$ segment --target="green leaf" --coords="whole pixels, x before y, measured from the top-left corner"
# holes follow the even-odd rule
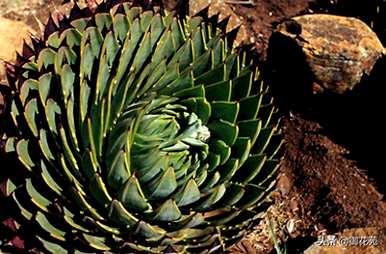
[[[152,20],[153,16],[153,12],[151,11],[144,11],[141,15],[140,22],[143,33],[144,32],[148,30]]]
[[[213,188],[219,181],[221,177],[220,173],[217,170],[209,175],[208,176],[206,180],[202,186],[200,186],[201,189],[203,193],[207,192]]]
[[[220,140],[214,140],[216,141],[211,141],[209,145],[210,146],[210,150],[216,154],[220,155],[220,165],[224,164],[227,161],[231,154],[231,149],[224,141]]]
[[[269,185],[272,184],[274,179],[271,178],[274,177],[279,167],[279,160],[274,159],[272,160],[267,160],[264,166],[253,180],[251,180],[251,183],[257,184],[263,188],[267,188],[268,190]]]
[[[179,207],[189,205],[199,200],[200,196],[200,191],[197,184],[194,180],[195,179],[190,179],[182,189],[175,195],[175,199]]]
[[[210,64],[210,59],[211,55],[210,51],[208,51],[203,54],[196,59],[194,57],[194,50],[193,53],[193,57],[194,61],[191,68],[192,68],[193,76],[196,77],[200,76],[202,74],[209,68]]]
[[[40,98],[43,105],[46,105],[46,103],[48,96],[51,87],[52,73],[46,73],[39,77],[39,84],[38,86]]]
[[[108,82],[110,78],[110,71],[114,61],[118,54],[119,49],[119,45],[117,41],[116,41],[114,37],[113,32],[109,32],[106,36],[102,48],[101,55],[99,64],[99,68],[97,78],[96,88],[95,103],[98,103],[105,95],[105,91],[108,85]]]
[[[62,69],[62,66],[66,64],[71,65],[75,64],[77,58],[76,53],[72,50],[66,47],[62,46],[63,47],[60,47],[55,57],[55,59],[54,68],[56,73],[60,73]]]
[[[51,189],[60,196],[62,196],[63,191],[62,187],[58,185],[57,181],[55,181],[47,167],[43,161],[41,161],[41,171],[42,169],[41,175],[43,180],[50,189]]]
[[[225,225],[230,222],[242,213],[241,212],[240,210],[228,210],[230,211],[226,211],[221,214],[217,215],[210,219],[210,222],[215,225],[219,225],[220,226]]]
[[[261,129],[260,133],[256,142],[254,146],[253,147],[252,151],[257,154],[262,154],[268,145],[271,138],[276,129],[276,127],[272,126],[271,126]]]
[[[241,185],[233,183],[228,186],[224,195],[222,199],[219,201],[218,206],[225,207],[230,207],[237,203],[240,199],[244,196],[245,190]]]
[[[120,13],[117,13],[113,18],[113,23],[114,33],[117,39],[121,40],[119,41],[124,41],[125,37],[126,38],[129,28],[129,24],[126,16]]]
[[[36,222],[39,224],[41,228],[47,232],[50,236],[60,241],[65,241],[65,238],[66,232],[59,229],[53,225],[51,223],[47,218],[46,215],[38,211],[35,217]]]
[[[44,239],[39,236],[37,236],[37,237],[44,247],[46,249],[52,253],[63,254],[67,254],[68,252],[68,251],[59,245],[50,241],[48,241]]]
[[[98,166],[94,161],[93,155],[91,151],[88,148],[83,154],[81,158],[81,169],[83,176],[84,177],[89,180],[90,179],[94,177],[95,173],[99,172],[98,171]]]
[[[60,139],[62,142],[63,150],[64,154],[71,166],[78,176],[80,176],[78,171],[79,169],[79,168],[76,157],[74,157],[78,154],[76,152],[74,153],[70,147],[68,143],[67,137],[63,128],[60,128],[59,132],[60,134]]]
[[[39,84],[36,80],[32,79],[27,79],[23,84],[21,88],[20,95],[20,99],[23,106],[26,104],[27,97],[29,97],[32,92],[38,90]]]
[[[63,219],[72,227],[82,232],[88,233],[91,231],[85,228],[85,227],[78,224],[79,221],[75,222],[76,217],[67,207],[63,206],[63,212],[64,214]]]
[[[151,226],[151,225],[143,221],[140,221],[135,232],[135,234],[141,237],[147,242],[154,242],[158,241],[166,234],[165,230],[155,226]]]
[[[266,156],[264,155],[251,155],[253,156],[249,156],[245,163],[243,165],[239,170],[239,174],[236,175],[234,180],[245,184],[249,182],[257,176],[263,167],[264,164],[266,160]]]
[[[240,110],[238,118],[238,120],[245,120],[256,119],[262,100],[263,95],[258,94],[258,95],[247,97],[240,100]]]
[[[38,137],[38,127],[36,121],[38,120],[36,119],[39,111],[38,108],[38,106],[36,98],[35,98],[31,100],[26,104],[25,109],[24,115],[27,123],[31,131],[35,137]]]
[[[210,193],[207,197],[203,198],[202,199],[202,200],[196,208],[197,211],[204,211],[209,209],[213,207],[223,196],[225,194],[226,188],[224,184],[220,184],[222,185],[218,185],[216,188],[212,189]]]
[[[198,84],[203,84],[206,86],[220,82],[224,81],[225,75],[225,65],[220,65],[210,70],[209,71],[204,73],[200,76],[196,78],[195,82]]]
[[[80,34],[80,32],[73,28],[71,28],[64,30],[60,35],[60,41],[62,41],[62,43],[65,39],[67,46],[68,44],[69,48],[73,48],[75,46],[79,46],[82,38],[82,34]]]
[[[104,29],[109,30],[112,24],[113,23],[112,18],[109,13],[97,13],[95,16],[95,22],[100,33]]]
[[[86,79],[90,80],[92,76],[92,72],[96,56],[94,54],[91,44],[87,43],[81,50],[81,54],[80,73],[79,75],[82,81],[82,79]],[[82,90],[82,85],[81,88]]]
[[[188,107],[190,111],[195,113],[201,121],[205,124],[207,123],[209,119],[211,114],[211,110],[210,103],[204,98],[188,98],[190,99],[185,99],[181,101],[181,104]]]
[[[38,191],[34,186],[31,180],[32,179],[26,179],[26,189],[28,194],[31,198],[31,201],[38,207],[42,210],[46,212],[48,212],[48,207],[53,203],[45,197],[40,193]]]
[[[172,94],[175,97],[181,98],[198,97],[198,98],[205,97],[205,90],[203,85],[199,85],[201,86],[197,86],[184,89],[176,92]]]
[[[242,209],[245,209],[252,206],[258,202],[263,196],[265,193],[266,189],[262,187],[255,185],[247,184],[245,190],[245,192],[242,199],[234,205]]]
[[[60,40],[59,35],[59,31],[57,31],[51,34],[50,35],[47,40],[46,43],[47,46],[55,48],[59,48],[60,46],[61,41]]]
[[[90,179],[89,185],[89,189],[91,193],[91,194],[99,204],[106,208],[107,207],[110,202],[111,204],[112,199],[100,175],[96,173],[93,178]]]
[[[248,71],[244,73],[245,74],[239,76],[233,80],[232,81],[232,100],[239,100],[248,97],[251,91],[253,79],[253,72],[249,71]]]
[[[61,76],[61,83],[62,91],[65,101],[67,101],[72,89],[74,85],[75,78],[75,74],[70,66],[71,65],[65,64],[62,69]]]
[[[81,209],[87,211],[91,214],[91,216],[97,220],[102,220],[104,219],[93,206],[91,206],[84,196],[83,191],[80,191],[78,186],[76,185],[74,186],[78,189],[71,188],[71,193],[76,202]]]
[[[106,244],[106,239],[105,237],[101,237],[87,234],[83,233],[82,235],[85,240],[91,247],[101,251],[106,251],[110,250],[110,246],[109,248]]]
[[[74,101],[72,97],[70,97],[67,104],[66,111],[67,115],[68,131],[69,132],[68,135],[72,144],[75,148],[76,151],[79,152],[79,147],[77,133],[75,124],[75,120],[74,116],[76,113],[74,110]]]
[[[150,183],[146,185],[146,189],[149,193],[149,197],[153,200],[157,200],[168,197],[171,193],[172,194],[177,187],[177,183],[175,175],[173,168],[170,167],[167,169],[155,179],[150,182]]]
[[[40,69],[41,71],[43,66],[47,69],[49,65],[50,65],[54,64],[55,60],[55,57],[56,53],[52,49],[46,48],[40,51],[37,61],[39,71]]]
[[[25,202],[25,196],[21,198],[18,197],[18,193],[21,193],[19,192],[15,191],[11,193],[13,201],[17,204],[16,205],[20,211],[19,212],[23,217],[29,221],[32,220],[33,216],[33,214],[27,209],[23,206],[22,202],[24,202]],[[22,201],[21,203],[20,200]]]
[[[85,122],[86,117],[89,111],[89,100],[91,92],[91,88],[86,84],[88,83],[83,83],[81,84],[80,93],[80,101],[79,105],[80,109],[80,119],[82,123]]]
[[[235,142],[237,138],[239,131],[239,130],[238,126],[227,121],[221,120],[214,120],[208,124],[208,128],[210,129],[211,134],[212,134],[229,146],[232,146]]]
[[[235,123],[236,120],[239,112],[239,104],[236,102],[219,101],[215,101],[211,103],[212,113],[212,115],[211,115],[213,119],[222,119],[226,121],[231,123]],[[244,135],[243,131],[240,130],[240,135]]]
[[[52,161],[50,160],[55,160],[55,159],[54,155],[53,155],[48,143],[47,135],[47,131],[43,129],[40,129],[39,141],[39,145],[43,153],[47,160]]]
[[[54,99],[49,98],[45,107],[45,113],[50,131],[56,134],[58,134],[58,129],[56,123],[56,115],[60,115],[61,114],[61,110],[57,103],[53,100]]]
[[[261,120],[253,119],[251,120],[247,120],[238,122],[240,136],[244,137],[248,137],[251,141],[251,142],[252,147],[255,143],[260,132],[262,124],[262,122]]]
[[[201,29],[197,28],[193,33],[192,37],[193,51],[193,58],[194,60],[198,58],[205,53],[205,43],[203,38],[203,34]]]
[[[250,153],[251,147],[251,142],[249,138],[245,137],[238,137],[232,148],[234,157],[239,159],[240,161],[240,165],[242,165],[248,157]]]
[[[78,18],[80,19],[76,19],[72,21],[71,20],[71,25],[75,28],[80,32],[82,32],[86,29],[87,25],[91,18]]]
[[[206,97],[210,102],[215,101],[229,101],[231,98],[231,90],[232,84],[231,86],[231,81],[227,80],[229,81],[223,81],[213,84],[206,86],[205,85]]]
[[[151,38],[151,45],[155,45],[158,40],[165,29],[165,27],[162,21],[162,19],[161,15],[157,14],[155,14],[152,19],[151,24],[150,30]]]
[[[138,180],[135,176],[136,175],[132,175],[126,182],[122,187],[120,191],[119,192],[119,200],[123,203],[124,207],[130,211],[140,212],[149,210],[151,207],[146,198],[143,192],[140,184]]]
[[[109,218],[118,223],[124,226],[128,229],[132,228],[133,227],[138,224],[138,219],[128,212],[122,204],[122,203],[116,200],[113,200],[110,205],[109,216]]]
[[[107,181],[110,187],[114,189],[119,189],[122,184],[125,183],[130,176],[130,170],[126,167],[125,160],[126,153],[123,151],[119,151],[110,167],[108,170]]]
[[[83,41],[89,41],[91,46],[92,51],[94,55],[94,57],[98,58],[102,46],[103,40],[103,38],[101,34],[96,27],[88,27],[85,32],[83,37]]]
[[[168,222],[175,221],[181,218],[182,215],[179,209],[174,200],[170,199],[169,199],[163,203],[155,212],[156,212],[156,214],[153,219],[157,221]]]
[[[221,182],[224,183],[228,182],[235,174],[237,171],[240,165],[240,160],[238,159],[233,158],[229,160],[219,169],[219,171],[221,174]]]
[[[16,150],[19,159],[27,169],[31,171],[35,164],[32,159],[29,153],[29,141],[23,139],[18,142],[16,146]]]

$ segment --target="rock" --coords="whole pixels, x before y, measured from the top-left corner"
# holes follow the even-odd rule
[[[295,17],[278,25],[277,32],[289,38],[299,46],[304,54],[306,62],[314,77],[314,85],[313,90],[318,92],[329,91],[340,94],[353,89],[360,81],[364,73],[369,75],[377,60],[384,54],[384,48],[377,36],[365,23],[355,18],[323,14],[312,14]]]
[[[357,228],[355,229],[350,229],[338,234],[334,235],[324,236],[320,236],[317,242],[310,246],[303,254],[383,254],[386,249],[385,240],[385,236],[381,229],[371,228]]]
[[[27,37],[28,33],[34,33],[33,29],[24,23],[23,22],[15,21],[0,17],[0,60],[5,61],[11,61],[15,60],[16,56],[16,51],[20,51],[23,43],[23,39]],[[5,69],[3,65],[0,65],[0,81],[5,81]]]

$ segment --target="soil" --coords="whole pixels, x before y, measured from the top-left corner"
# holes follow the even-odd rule
[[[373,27],[385,46],[386,44],[385,22],[382,22],[383,8],[376,16],[373,12],[377,9],[370,3],[363,7],[358,4],[346,5],[350,1],[340,0],[275,0],[265,1],[255,0],[256,6],[233,5],[234,12],[244,18],[248,33],[256,38],[256,50],[260,56],[260,63],[265,78],[271,83],[280,107],[282,116],[283,133],[286,143],[286,153],[282,164],[275,204],[280,204],[281,212],[302,222],[294,233],[288,232],[284,238],[290,238],[287,242],[288,253],[299,253],[308,247],[320,232],[335,233],[347,228],[370,227],[386,228],[386,204],[384,196],[386,192],[386,184],[382,174],[384,166],[383,146],[385,139],[383,120],[385,106],[385,82],[384,71],[386,67],[386,62],[383,58],[374,69],[370,77],[366,77],[356,89],[350,93],[340,96],[329,95],[311,96],[299,90],[298,80],[290,75],[278,77],[269,72],[268,50],[269,40],[275,25],[293,16],[314,12],[326,12],[359,17],[369,24],[373,23]],[[36,21],[22,15],[6,14],[10,18],[20,19],[36,27]],[[173,8],[178,1],[170,1],[166,6]],[[187,9],[180,1],[178,8]]]
[[[269,39],[276,24],[280,23],[285,20],[298,15],[309,12],[310,4],[314,0],[284,0],[262,1],[254,0],[256,6],[238,5],[234,5],[234,12],[238,15],[243,17],[246,22],[246,27],[250,35],[256,38],[256,49],[263,59],[265,58],[268,46]]]

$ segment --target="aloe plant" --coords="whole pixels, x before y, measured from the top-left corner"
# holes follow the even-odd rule
[[[239,55],[217,24],[205,22],[201,17],[180,19],[162,10],[143,10],[128,3],[112,5],[104,4],[94,12],[76,9],[57,26],[50,20],[43,40],[32,39],[33,46],[25,45],[23,54],[19,58],[19,64],[8,70],[12,95],[9,113],[15,126],[15,134],[7,136],[5,150],[7,155],[16,157],[22,167],[16,171],[5,168],[7,176],[5,193],[14,209],[11,215],[20,231],[26,228],[33,229],[33,235],[29,236],[43,253],[212,253],[223,252],[247,232],[251,223],[261,218],[266,209],[266,197],[272,189],[280,159],[279,152],[281,138],[274,115],[276,110],[265,85],[259,81],[259,72],[247,58],[245,53]]]

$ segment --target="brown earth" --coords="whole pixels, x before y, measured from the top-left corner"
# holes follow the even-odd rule
[[[383,59],[370,77],[365,79],[359,89],[349,94],[338,97],[331,96],[313,97],[304,96],[298,89],[296,80],[290,79],[291,75],[280,77],[273,77],[266,68],[266,62],[260,62],[264,74],[274,87],[283,115],[283,130],[286,143],[286,153],[281,169],[277,192],[274,196],[275,205],[270,213],[278,223],[278,228],[284,228],[285,234],[282,240],[291,239],[287,241],[288,253],[300,253],[315,240],[315,236],[321,232],[333,233],[349,228],[374,226],[382,229],[386,228],[386,206],[383,198],[386,188],[381,172],[384,168],[383,153],[378,147],[384,143],[384,128],[380,122],[386,107],[382,97],[385,93],[383,71],[386,67]],[[232,10],[243,19],[248,33],[256,39],[255,47],[262,60],[266,58],[269,39],[275,24],[293,16],[314,11],[323,12],[327,9],[334,13],[360,17],[368,23],[375,20],[374,27],[385,46],[384,29],[377,17],[371,19],[370,4],[357,8],[340,3],[348,1],[323,1],[309,0],[275,0],[265,1],[255,0],[257,6],[231,5]],[[0,16],[24,21],[35,29],[40,28],[31,14],[9,13],[0,3]],[[249,246],[240,247],[241,253],[269,253],[273,244],[259,252]],[[58,0],[45,2],[33,8],[43,9],[44,4],[61,2]],[[172,8],[177,1],[167,1],[167,5]],[[48,10],[42,10],[40,15],[45,18]],[[256,234],[257,239],[253,243],[259,242],[261,236]],[[180,1],[179,8],[186,10],[183,6]],[[286,89],[283,94],[283,85]]]
[[[244,18],[246,27],[249,35],[256,38],[256,48],[258,53],[265,57],[269,39],[275,25],[291,17],[309,12],[310,3],[315,1],[313,0],[284,0],[262,1],[255,0],[256,6],[251,7],[246,5],[236,5],[233,7],[236,14]]]

